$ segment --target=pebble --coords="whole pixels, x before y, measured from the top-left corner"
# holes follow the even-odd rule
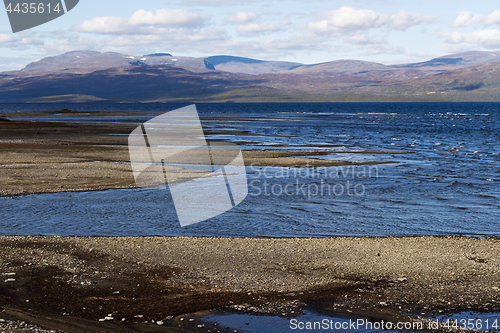
[[[160,326],[164,325],[164,322],[162,321],[157,321],[156,324]]]
[[[39,327],[35,325],[27,324],[26,322],[22,321],[11,321],[3,319],[0,319],[0,332],[4,333],[5,332],[13,332],[14,329],[16,332],[20,331],[24,331],[22,332],[28,331],[40,333],[58,333],[54,330],[46,330]]]

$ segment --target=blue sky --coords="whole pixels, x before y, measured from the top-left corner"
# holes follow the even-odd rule
[[[114,51],[138,56],[158,52],[166,52],[180,56],[204,56],[227,54],[270,60],[282,60],[306,63],[314,63],[345,59],[373,61],[388,64],[423,61],[450,53],[475,50],[500,50],[500,2],[494,1],[448,0],[442,1],[420,0],[374,0],[340,1],[313,0],[301,1],[279,0],[273,1],[249,0],[245,1],[229,0],[121,1],[113,0],[100,1],[90,0],[80,0],[79,4],[67,14],[53,21],[26,31],[12,34],[5,10],[0,13],[0,71],[20,69],[30,62],[46,57],[76,50]]]

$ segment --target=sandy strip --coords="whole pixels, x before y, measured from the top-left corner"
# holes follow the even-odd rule
[[[115,189],[136,187],[130,164],[130,158],[127,143],[129,133],[134,129],[136,125],[36,122],[20,121],[1,121],[0,126],[0,196],[7,196],[42,193]],[[312,149],[284,150],[263,149],[242,151],[246,166],[254,165],[284,167],[320,167],[350,165],[378,164],[383,162],[361,162],[357,163],[342,161],[323,160],[318,157],[331,154],[336,150],[323,149],[318,151]],[[390,151],[365,151],[369,154],[397,154],[406,152]],[[178,176],[168,181],[182,181],[191,178],[183,172]]]

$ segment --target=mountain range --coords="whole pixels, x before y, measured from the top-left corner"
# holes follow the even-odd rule
[[[0,102],[75,102],[110,101],[165,102],[169,101],[190,102],[261,102],[340,101],[500,101],[500,52],[487,52],[475,51],[449,55],[417,63],[390,65],[358,60],[340,60],[316,64],[303,64],[294,62],[268,61],[225,55],[212,56],[201,58],[174,56],[168,53],[159,53],[137,56],[112,52],[74,51],[32,62],[19,71],[0,72]]]

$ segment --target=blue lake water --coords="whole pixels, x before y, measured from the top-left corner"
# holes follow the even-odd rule
[[[227,104],[196,104],[204,129],[247,130],[248,136],[210,135],[208,139],[229,139],[241,144],[245,148],[297,148],[313,147],[317,150],[328,149],[336,151],[316,158],[351,161],[381,161],[393,163],[371,166],[291,169],[247,166],[249,195],[240,205],[221,215],[197,224],[181,228],[168,190],[131,189],[94,192],[44,194],[0,199],[0,235],[179,235],[253,237],[392,236],[417,235],[500,235],[500,103],[345,103]],[[85,103],[81,104],[1,104],[0,112],[17,111],[20,118],[25,111],[67,108],[82,111],[112,110],[166,112],[186,104],[141,104]],[[142,123],[155,115],[100,117],[91,114],[77,121]],[[363,150],[380,150],[394,152],[385,154],[358,154]],[[63,113],[57,121],[76,121]]]
[[[433,322],[392,322],[388,321],[384,322],[366,318],[321,312],[308,309],[296,317],[284,317],[260,315],[241,313],[214,313],[200,316],[198,319],[205,322],[210,329],[216,322],[218,327],[230,327],[235,329],[239,332],[252,333],[297,332],[358,332],[363,333],[388,332],[404,332],[408,333],[425,332],[438,327],[449,329],[467,329],[485,332],[500,332],[500,316],[499,312],[491,313],[463,312],[438,316],[434,318],[428,318]]]
[[[261,315],[255,315],[235,313],[226,314],[218,313],[200,316],[198,319],[204,321],[211,327],[210,324],[217,323],[217,327],[231,327],[242,333],[264,333],[287,332],[348,332],[373,333],[382,331],[388,333],[404,332],[411,333],[422,332],[425,325],[416,323],[406,322],[395,323],[381,322],[355,316],[339,315],[320,313],[310,310],[305,310],[303,314],[292,318]],[[395,330],[396,326],[405,330]]]

